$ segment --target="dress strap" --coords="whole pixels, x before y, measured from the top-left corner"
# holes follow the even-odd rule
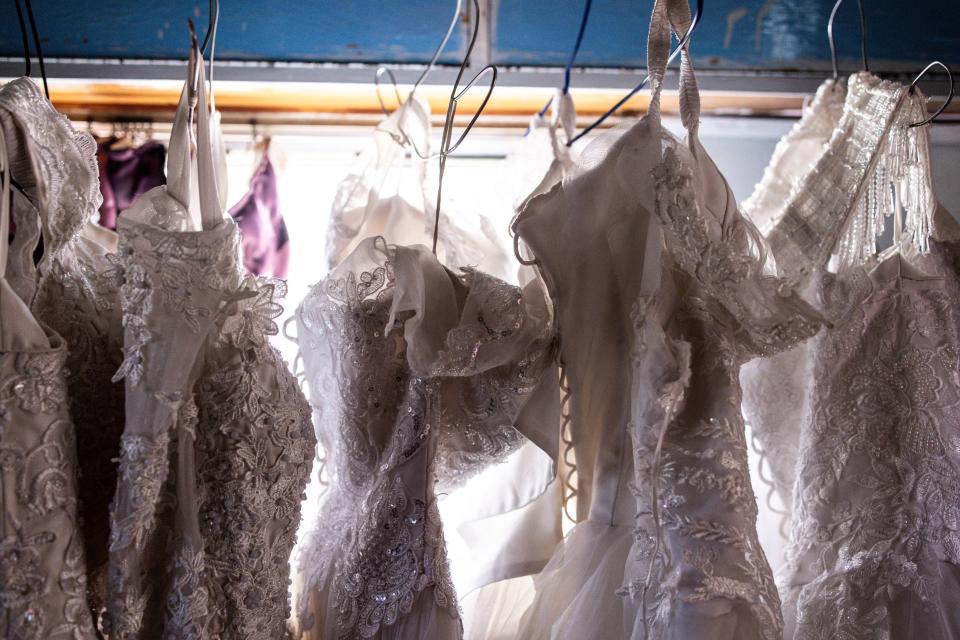
[[[193,116],[196,112],[197,130],[196,139],[199,201],[201,214],[201,225],[203,229],[212,229],[219,225],[223,218],[218,190],[211,135],[210,116],[205,79],[205,69],[202,54],[194,40],[189,60],[187,78],[179,100],[169,144],[167,192],[188,209],[191,201],[192,129]]]
[[[687,0],[656,0],[652,13],[649,27],[647,60],[650,79],[651,99],[649,112],[659,118],[660,112],[660,98],[670,53],[672,33],[676,34],[678,39],[682,39],[692,26],[692,18]],[[700,97],[689,53],[689,41],[682,47],[679,89],[680,112],[682,124],[689,134],[689,143],[693,149],[699,124],[700,110]]]

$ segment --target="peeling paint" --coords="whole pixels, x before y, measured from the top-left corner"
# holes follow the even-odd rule
[[[758,51],[762,49],[762,38],[763,22],[769,12],[777,0],[766,0],[758,12],[756,18],[755,32],[754,45],[754,49]]]
[[[724,38],[723,49],[729,49],[731,45],[734,31],[737,22],[744,18],[749,13],[746,7],[739,7],[728,12],[726,23],[726,32]]]

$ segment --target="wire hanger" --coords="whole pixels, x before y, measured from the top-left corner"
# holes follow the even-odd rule
[[[31,0],[23,0],[26,8],[26,12],[33,38],[34,44],[37,54],[45,95],[48,101],[50,97],[42,48],[31,3]],[[20,0],[15,0],[24,51],[25,65],[25,76],[30,78],[31,72],[31,60],[29,44],[23,14],[23,10]]]
[[[948,97],[940,107],[930,116],[924,120],[909,125],[910,128],[923,126],[933,122],[949,105],[952,101],[954,96],[954,83],[952,71],[947,65],[940,61],[933,61],[923,69],[909,85],[909,92],[913,94],[920,79],[936,66],[943,68],[946,72],[948,76],[949,86]]]
[[[456,0],[456,5],[454,13],[443,37],[428,63],[414,83],[409,95],[415,92],[434,68],[439,58],[449,41],[460,17],[463,0]],[[388,75],[393,86],[396,97],[399,105],[403,102],[401,98],[396,78],[393,72],[388,66],[380,65],[375,72],[375,86],[381,109],[384,115],[389,116],[390,112],[386,106],[380,90],[380,80],[383,75]]]
[[[573,49],[564,70],[564,81],[562,87],[561,94],[564,95],[568,94],[571,80],[571,74],[574,63],[580,49],[591,10],[592,4],[592,0],[586,0],[578,32]],[[544,116],[552,103],[554,97],[552,96],[538,113],[539,116]]]
[[[487,105],[497,81],[497,69],[492,63],[485,66],[461,89],[459,85],[466,69],[477,40],[481,16],[478,0],[472,0],[476,17],[470,42],[453,84],[441,137],[439,155],[439,171],[432,246],[432,252],[436,256],[440,218],[443,178],[447,157],[458,148],[470,132]],[[488,72],[491,74],[490,85],[480,105],[456,142],[451,144],[453,137],[453,124],[459,100]]]
[[[581,132],[570,139],[567,143],[568,147],[572,145],[600,125],[623,106],[626,102],[647,85],[650,79],[648,74],[642,82],[636,86],[607,111]],[[703,13],[703,0],[696,0],[696,11],[692,18],[689,29],[679,41],[677,46],[667,59],[667,66],[676,59],[676,58],[689,42],[692,35],[699,24]]]
[[[833,80],[839,80],[839,72],[838,57],[836,48],[833,28],[836,15],[840,6],[844,0],[837,0],[833,7],[828,21],[827,30],[831,54],[833,74]],[[857,0],[861,31],[861,51],[863,66],[863,71],[869,71],[867,48],[867,26],[864,7],[863,0]]]
[[[216,38],[219,22],[220,5],[219,0],[210,0],[208,12],[208,27],[201,45],[200,50],[209,62],[208,79],[208,89],[211,113],[215,112],[214,94],[213,87],[214,61]],[[205,52],[209,43],[209,55]]]

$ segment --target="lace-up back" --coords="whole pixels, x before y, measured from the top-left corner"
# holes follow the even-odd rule
[[[587,165],[545,195],[532,198],[520,215],[515,229],[539,262],[556,304],[562,356],[571,390],[570,422],[579,479],[577,498],[578,523],[535,582],[537,595],[520,623],[520,638],[779,638],[779,602],[770,571],[756,537],[756,508],[749,478],[737,373],[743,361],[760,354],[773,354],[811,336],[820,325],[820,317],[777,279],[764,274],[758,235],[737,210],[730,189],[697,140],[698,95],[686,52],[681,65],[681,119],[690,135],[684,145],[662,129],[658,104],[672,31],[684,34],[691,18],[685,2],[657,2],[650,28],[650,70],[654,94],[649,114],[626,131],[608,133],[581,154]]]

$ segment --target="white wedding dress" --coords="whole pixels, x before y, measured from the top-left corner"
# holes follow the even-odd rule
[[[96,637],[87,598],[84,546],[78,515],[77,463],[75,428],[70,418],[66,368],[67,344],[58,334],[37,321],[25,303],[6,280],[12,173],[5,127],[0,127],[0,169],[4,170],[0,195],[0,380],[0,472],[3,486],[0,515],[0,636],[13,640],[91,640]],[[29,151],[18,144],[11,145],[17,159],[17,178],[27,184],[40,184],[38,175],[24,175]],[[23,226],[18,232],[28,232],[31,227]],[[35,198],[43,189],[33,190]],[[15,83],[31,83],[26,78]]]
[[[791,531],[785,568],[780,576],[787,638],[957,638],[960,624],[952,599],[959,581],[960,541],[956,516],[960,493],[955,423],[960,415],[960,384],[956,372],[960,333],[958,265],[960,228],[933,196],[927,129],[908,127],[926,116],[925,100],[904,86],[861,72],[850,78],[843,110],[827,143],[797,180],[788,198],[771,214],[767,234],[780,272],[803,286],[822,306],[833,324],[808,346],[799,393],[805,406],[799,421],[781,427],[796,430],[795,467],[783,470],[784,477],[794,476]],[[892,222],[894,246],[879,252],[877,239]],[[763,412],[776,413],[780,398],[768,396]]]
[[[675,139],[660,125],[659,100],[672,30],[685,34],[691,18],[685,1],[656,3],[650,30],[649,56],[653,92],[650,113],[628,129],[609,134],[583,151],[579,170],[543,196],[529,200],[514,228],[538,262],[556,305],[562,360],[570,390],[571,439],[577,461],[577,523],[545,569],[534,578],[536,596],[521,618],[516,638],[780,638],[780,609],[772,576],[756,537],[756,504],[750,483],[737,377],[740,364],[755,356],[785,349],[816,333],[820,316],[765,272],[756,233],[738,211],[730,189],[697,140],[698,94],[686,54],[681,71],[681,118],[689,134],[686,144]]]
[[[266,338],[278,332],[273,321],[283,310],[275,300],[283,284],[242,275],[237,227],[224,213],[217,182],[201,55],[194,42],[188,73],[171,134],[168,184],[147,192],[119,217],[120,246],[110,275],[119,287],[125,333],[123,363],[116,375],[126,385],[126,421],[121,448],[119,478],[111,514],[109,636],[124,639],[221,637],[268,640],[286,637],[289,614],[289,560],[300,518],[300,504],[316,448],[307,404],[291,373]],[[191,154],[190,103],[197,104],[196,170]],[[191,197],[194,172],[197,178],[197,198]]]
[[[7,280],[38,320],[62,337],[67,351],[66,380],[79,464],[78,507],[88,568],[90,604],[98,617],[104,606],[109,525],[108,509],[116,481],[116,462],[123,423],[123,387],[109,381],[121,359],[121,333],[114,319],[116,288],[101,275],[108,266],[107,255],[116,249],[116,234],[94,223],[101,202],[96,155],[96,143],[88,133],[76,131],[64,115],[58,113],[31,79],[21,78],[6,84],[0,92],[0,120],[11,160],[13,177],[23,187],[23,195],[15,192],[12,215],[17,230],[9,249]],[[34,252],[42,236],[43,258],[34,266]]]
[[[528,404],[550,406],[549,380],[544,384],[544,372],[552,370],[552,317],[543,291],[536,280],[523,290],[478,271],[450,272],[424,247],[389,246],[382,237],[366,239],[312,291],[297,310],[298,335],[319,438],[325,454],[330,485],[322,499],[315,529],[309,535],[298,558],[297,618],[305,638],[457,638],[462,634],[456,597],[450,577],[436,494],[466,482],[471,475],[506,458],[525,442],[513,423],[523,423]]]

